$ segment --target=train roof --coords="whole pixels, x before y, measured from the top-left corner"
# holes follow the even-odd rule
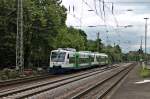
[[[73,52],[73,51],[61,50],[63,49],[59,50],[53,50],[50,52]]]
[[[90,51],[80,51],[78,52],[85,53],[93,53]]]
[[[58,48],[57,50],[53,50],[50,52],[55,52],[59,51],[60,52],[76,52],[76,49],[70,48]]]
[[[104,53],[99,53],[99,55],[103,56],[108,57],[108,55]]]
[[[82,54],[87,55],[96,55],[101,56],[108,57],[108,55],[104,53],[93,52],[89,51],[81,51],[77,52],[71,48],[70,49],[68,48],[69,49],[65,48],[67,49],[63,48],[58,48],[57,50],[53,50],[50,52],[61,52],[74,53],[78,53],[84,55]]]

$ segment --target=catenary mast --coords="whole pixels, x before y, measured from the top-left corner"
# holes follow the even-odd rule
[[[23,48],[23,5],[22,0],[17,0],[17,29],[16,44],[16,69],[19,70],[20,73],[22,73],[24,69],[24,60],[23,53],[24,55],[23,51],[24,53]]]

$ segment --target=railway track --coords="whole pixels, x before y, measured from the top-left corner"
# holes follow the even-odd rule
[[[46,78],[48,77],[52,77],[55,75],[51,75],[45,74],[46,75],[42,75],[30,77],[20,78],[12,80],[0,81],[0,87],[6,87],[4,86],[14,85],[19,83],[23,83],[31,81],[33,81]]]
[[[48,82],[35,84],[31,86],[27,86],[16,89],[6,91],[0,92],[0,98],[4,98],[4,97],[6,98],[17,99],[29,97],[34,95],[37,94],[53,89],[67,84],[73,82],[86,78],[90,77],[90,76],[98,74],[104,72],[104,71],[112,69],[117,67],[119,66],[115,66],[111,68],[105,68],[93,71],[88,71],[90,72],[83,73],[76,75],[68,77],[65,77],[61,79],[57,80],[50,81]]]
[[[103,81],[98,82],[94,85],[90,87],[85,90],[84,90],[78,94],[75,95],[70,98],[73,99],[103,99],[107,94],[108,93],[124,78],[132,69],[134,66],[130,66],[126,68],[107,78],[102,80]]]
[[[30,77],[20,78],[11,80],[1,81],[0,82],[0,87],[10,86],[13,85],[21,83],[24,83],[32,81],[39,80],[51,77],[56,77],[56,75],[52,75],[47,74],[43,75],[42,75]],[[116,65],[116,64],[115,63],[115,65]],[[95,69],[94,68],[94,70],[95,70]],[[58,75],[57,74],[57,76],[58,76]]]
[[[117,79],[121,78],[118,75],[122,76],[122,74],[129,72],[132,68],[131,64],[127,65],[125,65],[115,69],[109,70],[100,74],[93,75],[90,77],[79,80],[75,82],[69,83],[65,85],[57,87],[58,88],[50,89],[51,90],[40,92],[42,93],[34,94],[33,96],[29,96],[29,99],[37,99],[35,98],[42,99],[74,99],[98,99],[98,98],[100,94],[101,95],[105,96],[106,93],[111,89],[110,86],[111,85],[115,83],[116,81],[119,82]],[[80,94],[84,93],[87,89],[87,94],[81,95],[81,97],[80,98]],[[109,82],[105,81],[107,82],[104,81],[105,79],[109,79],[112,78],[114,79],[108,80]],[[97,85],[97,89],[93,88],[96,84]],[[101,83],[102,83],[103,81],[103,84],[98,84]],[[101,97],[99,98],[99,99],[103,98]],[[92,91],[91,89],[92,88]]]
[[[53,75],[45,74],[47,75],[42,75],[31,77],[21,78],[12,80],[2,81],[0,83],[0,93],[6,91],[8,91],[14,89],[15,86],[19,86],[26,85],[27,83],[27,85],[31,83],[31,84],[37,82],[39,82],[52,79],[55,78],[62,77],[63,76],[67,76],[62,74],[60,75]],[[94,69],[96,68],[89,70],[85,70],[87,71],[83,73],[87,73],[86,72],[88,73],[94,71],[95,71],[99,68]],[[76,73],[76,74],[80,73],[81,74],[80,72],[83,72],[81,71],[77,72]],[[66,74],[68,75],[72,75],[71,72],[70,74]],[[117,64],[113,65],[116,66],[117,66]],[[101,68],[103,69],[102,66]]]

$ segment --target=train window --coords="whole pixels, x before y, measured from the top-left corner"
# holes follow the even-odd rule
[[[51,59],[53,62],[64,62],[65,58],[66,52],[52,52]]]
[[[69,53],[67,57],[69,60]]]

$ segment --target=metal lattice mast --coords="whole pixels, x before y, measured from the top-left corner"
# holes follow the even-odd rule
[[[21,72],[23,72],[24,68],[24,60],[23,53],[24,55],[23,50],[23,9],[22,0],[17,0],[17,30],[16,45],[16,69],[20,71]]]

